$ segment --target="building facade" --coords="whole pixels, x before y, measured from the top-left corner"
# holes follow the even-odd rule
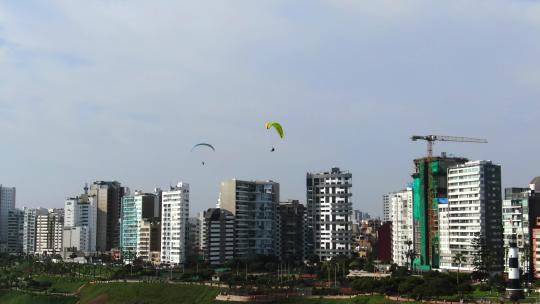
[[[142,219],[140,223],[137,253],[138,255],[137,257],[144,262],[150,262],[155,265],[159,264],[161,260],[160,256],[161,236],[161,223],[158,217],[153,218]]]
[[[125,262],[131,262],[143,254],[145,259],[148,259],[149,252],[139,253],[139,245],[141,241],[141,229],[142,221],[146,219],[153,219],[158,217],[159,213],[159,203],[157,197],[153,194],[136,191],[134,195],[127,195],[122,198],[122,207],[120,223],[120,245],[121,255]]]
[[[390,221],[388,221],[383,223],[381,227],[378,228],[377,233],[377,259],[383,263],[391,263],[392,259],[392,229],[393,223]]]
[[[540,278],[540,177],[536,177],[529,183],[528,211],[529,229],[530,238],[529,243],[532,244],[531,248],[532,249],[528,251],[531,258],[529,259],[531,267],[529,270],[525,269],[526,273],[534,274],[534,278]]]
[[[475,242],[481,242],[492,255],[493,259],[493,268],[489,271],[502,271],[504,254],[500,247],[503,243],[501,177],[501,167],[489,161],[474,161],[448,168],[448,208],[447,212],[448,224],[448,236],[449,254],[441,255],[440,268],[448,270],[457,270],[459,265],[453,262],[453,258],[458,252],[465,256],[466,262],[461,264],[460,269],[471,272],[474,270],[473,260],[479,249],[474,247]]]
[[[50,209],[45,213],[37,213],[36,218],[36,237],[35,250],[34,254],[45,256],[50,255],[61,254],[63,251],[63,236],[64,214],[64,209]]]
[[[10,209],[8,215],[8,221],[7,252],[10,253],[23,253],[23,244],[24,222],[24,211],[19,209]]]
[[[354,224],[361,224],[364,220],[368,220],[372,218],[371,217],[369,213],[358,210],[354,210],[354,214],[353,221]],[[384,210],[384,207],[383,208]]]
[[[296,200],[292,200],[292,201],[279,203],[279,218],[278,225],[279,229],[278,256],[282,261],[291,262],[303,261],[305,259],[304,248],[304,239],[305,235],[304,226],[304,221],[306,210],[305,206]]]
[[[122,197],[130,191],[126,188],[122,187],[120,183],[116,181],[96,181],[90,186],[89,195],[96,198],[97,209],[96,232],[96,250],[100,252],[105,252],[109,251],[113,248],[118,248],[120,241],[120,229],[121,205]]]
[[[411,263],[408,257],[409,250],[413,249],[412,245],[413,237],[413,193],[412,188],[406,188],[404,190],[388,194],[392,212],[391,218],[392,226],[392,261],[399,266],[406,266]]]
[[[279,202],[279,184],[272,181],[243,181],[234,179],[223,183],[222,181],[220,195],[220,207],[232,213],[235,217],[235,255],[240,258],[245,258],[256,255],[277,255],[277,230],[276,225],[277,213],[277,209]]]
[[[86,254],[90,254],[96,252],[97,220],[97,206],[96,197],[83,194],[84,195],[66,199],[64,206],[64,225],[63,250],[67,252],[73,252],[80,251]]]
[[[510,244],[515,241],[520,259],[520,264],[523,268],[524,273],[528,273],[530,266],[530,259],[531,255],[530,251],[531,247],[530,238],[531,240],[531,234],[529,230],[530,225],[529,220],[529,202],[530,188],[505,188],[505,194],[502,206],[502,216],[503,232],[504,248],[510,248]],[[508,259],[505,257],[505,272],[509,271]]]
[[[307,240],[314,255],[318,256],[320,260],[328,260],[339,255],[352,256],[352,173],[342,171],[338,168],[332,168],[332,171],[317,173],[307,173],[307,228],[310,232],[310,240]]]
[[[162,209],[161,214],[162,218],[161,227],[161,263],[173,266],[177,266],[184,263],[186,258],[186,238],[189,213],[189,184],[180,182],[176,186],[172,187],[167,191],[162,191]]]
[[[444,154],[441,156],[435,156],[429,159],[423,158],[414,160],[415,166],[415,171],[412,175],[414,180],[413,189],[413,229],[414,233],[413,242],[416,257],[414,261],[414,269],[421,271],[429,271],[432,269],[438,269],[440,264],[439,219],[439,202],[445,203],[447,199],[448,168],[467,162],[465,158],[448,157]]]
[[[36,250],[37,230],[37,220],[38,216],[45,214],[49,214],[48,213],[47,209],[43,208],[26,208],[26,206],[23,210],[24,214],[23,235],[23,253],[31,255],[35,254]]]
[[[4,249],[4,251],[7,246],[8,238],[8,221],[9,211],[15,208],[16,194],[16,189],[13,187],[6,187],[0,184],[0,249]]]
[[[228,210],[217,208],[211,208],[204,212],[202,225],[203,241],[202,246],[204,259],[212,265],[222,265],[234,258],[235,222],[234,215]]]
[[[187,258],[193,261],[197,260],[201,252],[201,222],[200,218],[196,217],[190,217],[188,220],[187,232],[186,247],[186,254]]]
[[[392,208],[391,199],[390,201],[391,194],[384,194],[383,197],[383,219],[382,217],[383,222],[386,222],[391,221],[392,215]]]

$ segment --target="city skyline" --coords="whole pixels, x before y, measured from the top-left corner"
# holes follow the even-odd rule
[[[436,154],[443,151],[472,160],[490,160],[502,166],[503,187],[525,187],[540,171],[540,164],[531,160],[540,146],[535,139],[536,117],[528,113],[539,112],[540,52],[540,3],[497,1],[473,3],[452,2],[435,4],[420,0],[397,4],[393,2],[359,3],[349,1],[291,2],[185,3],[40,3],[0,2],[0,103],[3,162],[0,183],[17,189],[17,206],[61,208],[66,198],[80,193],[86,181],[117,180],[133,190],[149,191],[184,181],[191,185],[192,214],[215,206],[221,182],[232,178],[279,181],[282,200],[297,199],[305,204],[305,174],[337,166],[353,173],[354,208],[381,216],[382,194],[405,188],[412,180],[413,159],[425,156],[425,142],[412,143],[409,136],[435,134],[488,138],[488,145],[436,143]],[[200,156],[189,149],[203,140],[215,144],[216,150],[201,167]],[[278,143],[263,126],[269,120],[280,121],[286,130],[286,138]],[[276,144],[276,153],[268,152]]]

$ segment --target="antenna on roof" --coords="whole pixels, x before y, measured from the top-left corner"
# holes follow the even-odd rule
[[[89,186],[88,188],[88,183],[87,182],[85,183],[84,192],[86,194],[88,194]]]

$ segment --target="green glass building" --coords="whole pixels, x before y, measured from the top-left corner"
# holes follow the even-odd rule
[[[144,219],[154,218],[159,216],[159,203],[155,194],[136,192],[135,195],[125,196],[122,199],[122,203],[120,227],[120,249],[122,257],[125,263],[130,263],[139,256],[139,249],[141,222]]]

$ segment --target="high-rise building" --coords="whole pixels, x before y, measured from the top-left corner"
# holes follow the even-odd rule
[[[279,183],[271,181],[243,181],[234,179],[221,183],[220,200],[220,207],[231,212],[235,217],[235,255],[240,258],[245,258],[255,255],[277,255],[277,245],[276,241],[277,235],[276,223],[277,213],[277,207],[279,203]]]
[[[84,194],[73,198],[67,198],[64,205],[64,225],[63,250],[66,252],[81,251],[87,254],[92,253],[96,251],[97,208],[96,197]]]
[[[23,242],[24,220],[24,212],[19,209],[10,209],[8,216],[8,227],[7,250],[8,253],[23,253]]]
[[[390,220],[382,224],[382,226],[377,229],[377,259],[383,263],[391,263],[392,257],[392,228],[393,224]]]
[[[441,248],[440,263],[440,269],[453,270],[459,267],[453,261],[453,257],[458,253],[463,254],[467,261],[461,264],[460,269],[472,272],[474,268],[473,261],[475,255],[479,253],[473,244],[480,243],[492,255],[493,263],[491,271],[503,271],[503,261],[504,255],[501,247],[503,243],[502,216],[501,173],[501,167],[489,161],[473,161],[448,168],[448,208],[447,212],[448,226],[448,248]]]
[[[144,193],[137,190],[134,195],[130,195],[122,197],[121,227],[120,248],[122,257],[125,262],[131,262],[142,254],[138,251],[141,234],[141,225],[143,220],[157,218],[159,214],[158,210],[159,204],[156,195],[149,193]],[[149,253],[145,253],[146,257]]]
[[[25,207],[23,211],[24,213],[23,236],[23,252],[26,254],[35,254],[36,250],[37,230],[37,222],[38,216],[48,215],[48,210],[44,208],[27,208]]]
[[[187,232],[186,247],[186,256],[188,259],[197,260],[199,255],[201,254],[201,234],[200,236],[201,230],[201,223],[200,218],[196,217],[190,217],[188,220]]]
[[[40,213],[36,214],[36,233],[35,254],[42,255],[53,255],[62,253],[63,241],[63,231],[64,209],[50,209],[45,213]]]
[[[372,218],[371,217],[369,213],[358,210],[354,210],[354,214],[353,221],[354,224],[361,224],[364,220],[368,220]]]
[[[391,221],[392,213],[392,205],[390,199],[390,195],[392,194],[384,194],[383,197],[383,222],[386,222]]]
[[[502,216],[503,232],[504,248],[510,248],[510,245],[513,241],[523,262],[522,265],[524,273],[528,273],[530,266],[530,261],[531,255],[530,251],[531,247],[530,239],[531,235],[529,229],[529,202],[530,188],[505,188],[505,194],[502,206]],[[505,262],[505,272],[509,272],[507,256],[504,260]]]
[[[0,247],[7,248],[8,234],[8,220],[9,210],[13,209],[15,208],[16,194],[16,189],[11,187],[5,187],[0,184]]]
[[[161,223],[158,217],[154,218],[142,219],[140,223],[139,234],[138,248],[137,249],[138,258],[145,262],[150,262],[153,264],[159,264],[161,260],[160,254],[161,230]]]
[[[162,191],[162,210],[161,214],[162,218],[161,227],[162,225],[161,240],[161,263],[173,266],[177,266],[185,262],[186,254],[186,236],[189,214],[189,184],[180,182],[175,187],[171,187],[168,191]]]
[[[302,261],[305,259],[304,250],[304,241],[305,233],[304,228],[305,206],[296,200],[279,203],[279,218],[278,225],[279,231],[278,254],[279,258],[283,261],[291,262]]]
[[[524,257],[529,259],[531,265],[530,269],[525,269],[526,273],[534,274],[534,278],[540,278],[540,177],[536,177],[529,183],[528,212],[528,219],[530,239],[531,249],[527,251],[527,255]],[[526,279],[530,281],[529,275]]]
[[[410,262],[410,258],[408,258],[408,252],[413,249],[412,245],[413,237],[413,193],[412,188],[407,188],[403,190],[389,194],[389,198],[392,212],[391,218],[392,226],[392,258],[394,263],[400,266],[407,266]]]
[[[339,255],[351,256],[352,252],[352,173],[342,171],[338,168],[332,168],[331,171],[318,173],[307,173],[307,228],[309,232],[310,239],[306,240],[311,244],[309,247],[312,252],[322,260],[328,260]]]
[[[414,262],[414,268],[423,271],[428,271],[433,268],[438,269],[440,264],[439,223],[438,217],[439,207],[439,202],[446,202],[447,196],[447,169],[456,165],[465,163],[468,160],[464,158],[448,157],[444,154],[441,156],[435,156],[430,159],[426,158],[418,159],[414,160],[415,166],[415,171],[412,175],[414,180],[413,193],[413,226],[414,235],[413,240],[414,244],[413,247],[416,252],[416,258]]]
[[[216,208],[211,208],[204,212],[202,225],[203,239],[202,247],[204,259],[212,265],[222,265],[234,258],[235,221],[234,215],[228,210]]]
[[[116,181],[96,181],[90,186],[89,195],[96,198],[97,205],[96,250],[100,252],[104,252],[109,251],[113,248],[119,248],[120,232],[121,202],[122,197],[130,191],[126,188],[122,187],[120,183]]]

